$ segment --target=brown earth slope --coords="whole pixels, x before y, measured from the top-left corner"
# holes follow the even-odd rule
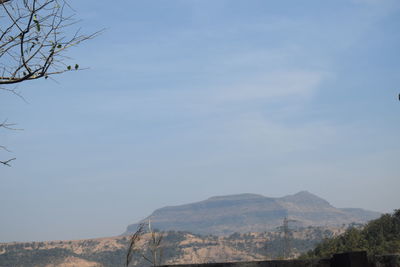
[[[244,234],[235,233],[229,236],[202,236],[186,232],[171,232],[165,232],[162,244],[163,256],[162,264],[179,264],[237,261],[250,261],[277,258],[282,256],[283,236],[281,232],[248,233]],[[91,267],[113,267],[124,266],[130,236],[121,236],[117,237],[69,241],[55,241],[20,243],[8,243],[0,244],[0,267],[29,267],[34,266],[57,267],[70,267],[74,266]],[[292,257],[313,248],[315,244],[324,238],[336,235],[343,232],[342,228],[309,227],[291,231],[291,237]],[[149,255],[149,246],[150,234],[145,234],[136,246],[140,250],[135,254],[133,262],[137,266],[147,266],[140,254]]]

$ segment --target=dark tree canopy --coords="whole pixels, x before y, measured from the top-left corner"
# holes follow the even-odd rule
[[[371,255],[395,254],[400,252],[400,209],[393,211],[393,214],[384,214],[378,219],[371,221],[362,228],[361,229],[353,228],[348,229],[344,234],[333,238],[327,239],[321,243],[313,250],[302,256],[304,257],[319,258],[331,257],[333,254],[354,251],[366,251]]]

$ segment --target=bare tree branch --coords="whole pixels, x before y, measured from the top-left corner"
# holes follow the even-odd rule
[[[5,161],[0,161],[0,164],[2,164],[6,166],[11,167],[11,165],[9,163],[17,158],[11,158],[13,159],[9,159]]]
[[[65,0],[0,0],[0,90],[16,95],[25,101],[25,99],[15,89],[8,87],[21,83],[42,78],[46,79],[52,76],[67,72],[81,70],[77,63],[70,65],[65,62],[68,49],[79,44],[84,41],[91,39],[97,36],[102,31],[99,31],[89,35],[81,34],[79,29],[71,30],[79,21],[75,19],[75,12]],[[13,128],[14,124],[10,124],[6,121],[0,124],[0,128],[11,130],[18,130]],[[3,165],[10,166],[9,162],[15,159],[0,161]]]
[[[6,64],[0,64],[0,70],[2,74],[0,77],[0,84],[6,85],[18,83],[28,80],[33,80],[70,71],[80,69],[77,64],[73,67],[63,62],[63,55],[70,47],[75,46],[84,41],[93,38],[98,35],[101,31],[88,35],[81,35],[78,29],[69,36],[64,30],[79,22],[74,19],[74,14],[66,14],[65,8],[67,5],[65,1],[61,0],[23,0],[23,7],[19,7],[18,4],[21,0],[15,0],[6,4],[4,2],[0,4],[6,14],[0,17],[0,21],[8,20],[11,25],[4,29],[1,29],[0,58],[8,63]]]
[[[7,120],[5,120],[1,123],[0,124],[0,128],[6,129],[9,130],[20,130],[22,129],[15,128],[13,127],[17,124],[12,123],[8,123]],[[16,159],[17,158],[10,158],[12,159],[4,160],[0,160],[0,165],[2,165],[6,166],[11,167],[10,162]],[[11,152],[8,148],[2,145],[0,145],[0,150],[3,150],[7,152]]]
[[[138,227],[136,232],[131,236],[129,246],[127,255],[126,260],[126,266],[130,266],[129,265],[132,260],[133,256],[137,249],[136,247],[137,243],[140,239],[142,234],[143,234],[143,230],[145,225],[144,223],[140,223]]]
[[[14,128],[13,126],[17,125],[14,123],[8,123],[7,120],[8,119],[4,120],[1,124],[0,122],[0,128],[4,128],[10,130],[21,130],[23,129]]]
[[[137,247],[139,241],[144,233],[145,221],[138,225],[138,230],[131,236],[130,243],[127,255],[126,267],[128,267],[132,261],[133,255],[137,254],[143,259],[149,263],[153,266],[157,266],[161,265],[162,261],[163,254],[163,250],[161,245],[164,235],[163,233],[154,231],[151,226],[151,222],[149,218],[148,225],[148,233],[150,234],[150,238],[147,242],[147,246],[140,248]]]

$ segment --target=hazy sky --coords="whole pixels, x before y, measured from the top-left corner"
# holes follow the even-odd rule
[[[12,168],[0,167],[0,242],[28,240],[75,239],[116,235],[124,232],[126,226],[147,216],[156,208],[202,200],[211,196],[241,193],[254,193],[276,197],[307,190],[324,198],[337,207],[358,207],[385,212],[398,208],[400,203],[400,102],[396,99],[400,89],[400,0],[276,1],[254,0],[165,0],[119,1],[71,0],[71,4],[82,19],[81,28],[87,33],[106,27],[104,34],[70,51],[72,62],[91,69],[58,76],[55,82],[46,80],[18,85],[28,103],[0,91],[0,117],[16,123],[23,131],[0,131],[1,145],[6,145],[13,153],[0,152],[1,158],[17,157]]]

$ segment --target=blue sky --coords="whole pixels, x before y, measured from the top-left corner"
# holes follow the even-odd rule
[[[146,217],[156,208],[202,200],[211,196],[240,193],[255,193],[276,197],[307,190],[328,200],[336,207],[358,207],[385,212],[400,208],[399,152],[400,106],[397,96],[400,91],[399,33],[400,21],[400,2],[396,0],[293,1],[191,0],[120,1],[116,4],[91,0],[81,1],[74,0],[69,3],[75,8],[83,30],[87,32],[107,28],[101,36],[70,50],[71,62],[91,69],[57,76],[56,82],[48,80],[22,84],[18,87],[29,103],[0,91],[0,116],[17,123],[24,131],[0,131],[1,144],[11,148],[12,154],[1,152],[2,157],[18,157],[11,168],[0,168],[0,242],[28,240],[73,239],[116,235],[122,233],[127,225]]]

